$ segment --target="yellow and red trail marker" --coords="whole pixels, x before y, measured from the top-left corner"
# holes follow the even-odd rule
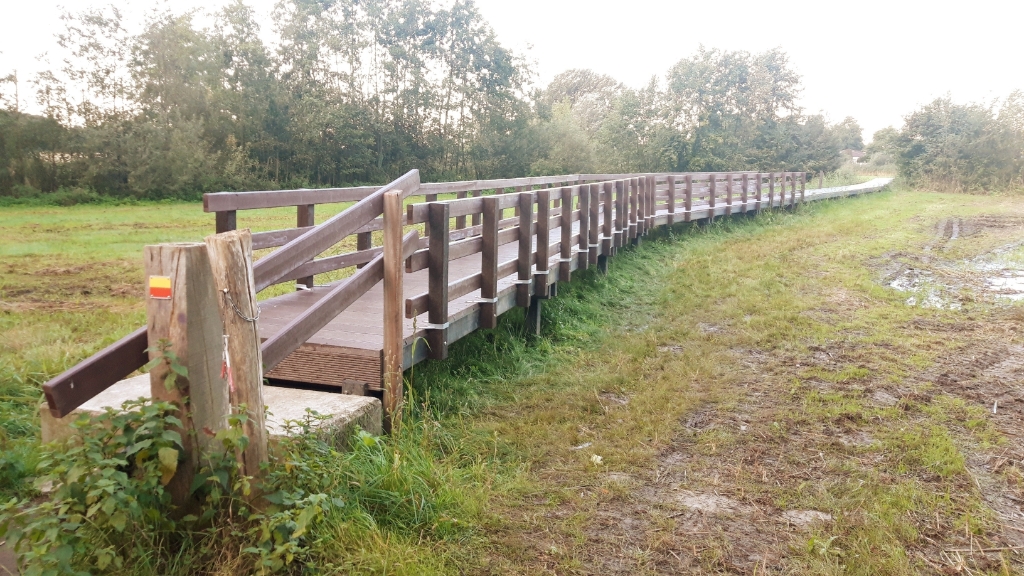
[[[149,294],[150,298],[159,299],[171,299],[171,278],[164,276],[149,276]]]

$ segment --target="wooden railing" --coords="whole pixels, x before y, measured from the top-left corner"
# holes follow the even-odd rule
[[[282,207],[297,207],[296,227],[252,234],[252,249],[274,249],[253,265],[256,290],[296,280],[300,287],[312,287],[314,275],[357,266],[354,275],[331,285],[330,292],[261,346],[266,370],[273,367],[390,273],[385,264],[388,246],[396,247],[390,258],[410,272],[429,269],[429,291],[399,298],[404,308],[393,317],[428,315],[422,328],[431,357],[444,358],[449,344],[476,327],[494,327],[498,315],[513,305],[528,307],[549,295],[555,282],[570,280],[572,269],[605,266],[607,257],[660,225],[796,204],[804,199],[805,173],[576,174],[545,177],[421,184],[416,169],[385,186],[206,194],[203,210],[214,213],[217,233],[238,228],[238,211]],[[43,385],[52,415],[61,417],[147,362],[148,336],[144,327]],[[480,252],[482,268],[467,276],[449,278],[448,262]],[[480,294],[472,315],[460,310],[458,319],[448,314],[448,303],[478,290]],[[317,226],[314,221],[316,204],[355,203]],[[388,225],[385,206],[388,195],[412,203]],[[318,255],[354,235],[355,250],[317,259]],[[516,258],[499,262],[498,249],[508,243],[519,243]],[[371,233],[384,230],[384,246],[372,246]],[[399,369],[419,360],[399,352]],[[514,288],[499,288],[499,281],[515,275]],[[561,227],[561,235],[551,243],[550,230]],[[422,225],[424,238],[406,228]],[[438,200],[441,194],[455,194],[451,200]]]

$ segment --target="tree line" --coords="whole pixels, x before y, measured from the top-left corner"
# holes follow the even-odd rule
[[[875,164],[893,163],[898,168],[899,174],[913,184],[951,191],[973,191],[1024,188],[1024,92],[1017,90],[1003,100],[990,103],[956,103],[948,96],[935,99],[907,116],[901,129],[887,128],[875,133],[871,144],[867,149],[867,162]]]
[[[273,13],[273,42],[264,42],[254,9],[237,0],[215,14],[210,25],[200,26],[196,13],[150,15],[140,31],[131,32],[116,6],[65,14],[57,40],[66,56],[60,66],[24,81],[11,74],[0,83],[0,195],[15,196],[73,188],[113,197],[193,199],[207,191],[339,186],[386,181],[409,169],[418,167],[428,181],[583,172],[750,170],[834,170],[841,162],[840,149],[863,147],[860,128],[852,117],[834,125],[821,115],[805,115],[797,104],[801,81],[780,49],[757,53],[700,49],[639,90],[589,70],[567,70],[542,89],[535,86],[527,59],[502,46],[472,0],[440,5],[422,0],[280,0]],[[31,93],[41,114],[21,112],[15,93]]]

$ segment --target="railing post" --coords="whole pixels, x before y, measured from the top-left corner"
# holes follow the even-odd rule
[[[755,188],[756,192],[756,210],[759,214],[762,209],[762,204],[763,174],[759,172],[756,176]]]
[[[237,212],[234,210],[230,210],[226,211],[220,211],[215,213],[215,229],[216,233],[221,233],[235,230],[237,227]]]
[[[590,185],[586,184],[579,187],[579,237],[578,241],[579,247],[577,256],[578,258],[578,270],[586,270],[589,265],[589,241],[590,237],[589,233],[590,193]]]
[[[499,207],[499,197],[494,195],[483,197],[482,238],[482,251],[480,323],[481,327],[486,329],[495,328],[497,324],[498,248],[498,223],[501,218],[501,211]]]
[[[709,173],[709,190],[708,194],[709,214],[709,221],[713,221],[714,218],[716,194],[717,176],[715,173]]]
[[[601,227],[599,210],[600,211],[601,184],[591,184],[589,193],[590,197],[588,234],[589,238],[588,246],[590,251],[587,256],[590,264],[597,265],[601,254],[601,244],[599,240]]]
[[[425,202],[429,203],[436,202],[438,198],[438,194],[426,194],[425,197]],[[424,228],[424,237],[429,238],[430,236],[429,219],[423,224]],[[357,240],[358,243],[358,237]]]
[[[734,178],[732,173],[726,175],[726,215],[729,216],[732,214],[733,206],[733,196]]]
[[[463,216],[457,216],[455,219],[455,229],[464,229],[466,226],[466,218],[463,214]],[[463,199],[467,197],[467,191],[460,191],[456,193],[456,199]]]
[[[646,205],[645,232],[650,233],[654,227],[654,221],[657,211],[656,176],[650,175],[646,177],[648,185],[647,186],[647,193],[648,199]]]
[[[598,263],[599,270],[603,273],[607,273],[607,261],[612,252],[612,240],[614,237],[612,220],[613,216],[613,192],[614,186],[612,182],[604,182],[602,186],[601,194],[603,211],[601,228],[602,232],[599,236],[599,242],[601,246],[601,253],[598,258]]]
[[[542,189],[537,192],[537,238],[535,284],[534,293],[540,298],[549,298],[551,281],[549,277],[550,245],[551,194],[549,189]]]
[[[368,250],[372,248],[372,232],[356,233],[356,249],[359,251]],[[357,265],[357,269],[363,268],[366,264],[365,263]]]
[[[800,172],[800,202],[802,206],[805,202],[806,180],[806,172]]]
[[[151,394],[154,400],[167,401],[177,406],[182,424],[181,435],[184,453],[178,455],[177,470],[166,487],[176,505],[182,506],[190,500],[192,482],[198,468],[200,453],[216,449],[214,438],[206,430],[215,431],[226,428],[229,409],[228,384],[220,377],[223,358],[223,327],[220,317],[220,308],[206,245],[201,242],[146,246],[144,252],[144,268],[149,290],[147,301],[147,327],[150,360],[163,358],[150,372]],[[178,374],[171,386],[166,382],[173,362],[187,369],[187,378]],[[164,346],[177,358],[173,361],[160,349]]]
[[[668,211],[667,222],[670,227],[675,223],[676,201],[676,190],[675,175],[667,175],[668,195]]]
[[[228,392],[230,408],[235,410],[244,404],[248,419],[241,428],[250,441],[240,457],[242,473],[247,476],[257,477],[261,474],[260,465],[268,460],[267,435],[264,412],[262,361],[258,328],[258,307],[252,268],[252,240],[248,229],[208,236],[205,240],[219,302],[220,317],[224,328],[224,348],[227,355],[225,369],[230,370]]]
[[[474,213],[471,218],[471,225],[475,227],[481,224],[481,213]],[[479,198],[482,194],[482,190],[470,191],[470,196],[475,198]]]
[[[769,209],[774,208],[775,175],[775,172],[770,172],[768,178],[769,185],[768,200],[768,205]]]
[[[819,190],[823,188],[823,174],[824,174],[823,170],[819,171],[818,186]]]
[[[603,218],[604,222],[602,239],[603,253],[607,256],[614,254],[615,242],[615,226],[614,222],[615,210],[615,182],[606,182],[604,185],[605,198],[603,207],[605,212]]]
[[[561,192],[560,240],[560,254],[559,281],[564,282],[571,282],[572,243],[572,220],[574,187],[562,187]]]
[[[639,230],[638,219],[639,201],[638,196],[639,184],[637,178],[632,178],[628,181],[629,185],[629,218],[628,239],[633,240],[637,238]],[[633,244],[637,243],[634,241]]]
[[[646,233],[647,191],[647,177],[639,177],[637,180],[638,186],[637,199],[638,197],[637,218],[637,232],[636,239],[641,237]]]
[[[310,204],[308,205],[301,205],[297,206],[297,227],[301,228],[306,227],[311,227],[315,225],[315,205]],[[303,286],[307,289],[312,289],[314,285],[314,276],[307,277],[296,279],[297,286]]]
[[[448,307],[448,276],[450,229],[450,208],[448,203],[431,203],[428,209],[428,219],[430,226],[430,233],[428,251],[429,260],[428,281],[428,321],[431,325],[427,331],[431,359],[447,359]]]
[[[616,251],[625,244],[625,238],[628,228],[628,219],[626,207],[628,204],[628,188],[626,180],[617,180],[615,183],[615,192],[616,196],[615,205],[615,235],[614,244]]]
[[[748,204],[748,198],[749,176],[746,172],[741,175],[741,202],[743,207],[742,210],[745,213],[749,211]]]
[[[518,195],[517,209],[519,213],[519,225],[518,258],[517,263],[518,279],[516,291],[517,295],[517,306],[528,308],[531,304],[532,287],[533,279],[531,257],[533,253],[533,237],[535,232],[533,218],[533,192],[523,192]]]
[[[383,213],[383,261],[384,267],[383,290],[383,348],[382,352],[384,427],[389,432],[397,429],[400,424],[403,401],[403,368],[404,347],[403,294],[404,267],[402,230],[403,231],[402,191],[389,191],[384,194]],[[445,295],[445,309],[443,322],[447,323],[447,265],[445,265],[444,275]],[[444,242],[444,257],[447,262],[447,242]],[[444,330],[442,338],[446,340],[447,330]],[[431,269],[431,281],[435,270]]]
[[[692,175],[690,174],[684,174],[684,221],[687,222],[691,221],[692,199],[693,186]]]
[[[790,173],[790,185],[791,201],[791,205],[796,206],[798,202],[797,197],[797,182],[796,173]]]

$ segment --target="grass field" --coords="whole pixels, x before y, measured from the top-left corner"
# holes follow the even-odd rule
[[[543,338],[521,335],[521,314],[512,312],[495,331],[477,333],[453,346],[450,360],[420,365],[412,375],[416,426],[390,445],[428,478],[440,516],[429,528],[392,522],[389,510],[366,506],[364,515],[328,518],[314,530],[312,553],[340,573],[645,574],[649,573],[842,574],[1019,573],[1024,542],[1024,454],[1015,439],[1024,433],[1024,342],[1021,304],[992,292],[983,264],[997,260],[1012,268],[1023,262],[1024,208],[1018,197],[946,195],[899,190],[701,227],[680,227],[612,260],[609,274],[584,273],[545,306]],[[0,464],[0,490],[22,493],[32,460],[38,383],[141,323],[141,245],[152,242],[197,239],[210,232],[210,219],[194,205],[4,209],[0,217]],[[254,215],[261,230],[292,224],[290,211]],[[208,559],[209,573],[231,573],[230,565]]]

